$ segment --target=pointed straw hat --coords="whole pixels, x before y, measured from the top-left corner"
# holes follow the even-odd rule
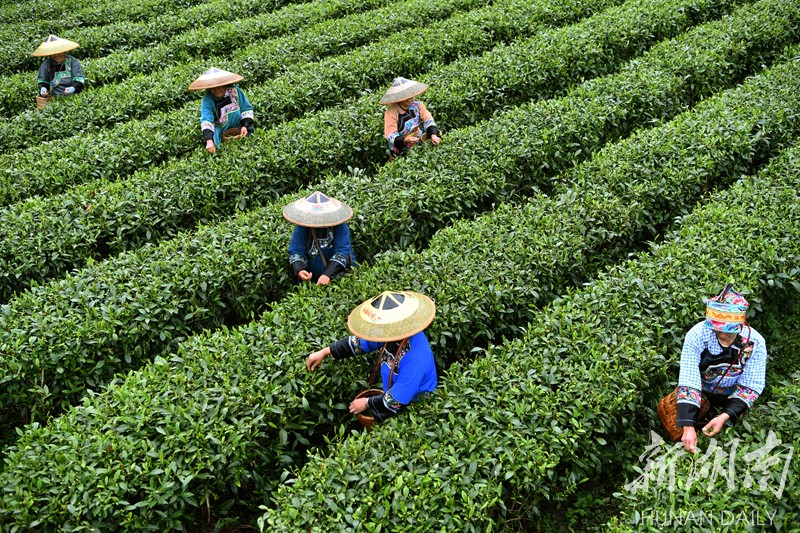
[[[406,79],[398,76],[394,81],[391,87],[384,94],[379,103],[382,105],[387,105],[405,100],[418,95],[428,89],[428,85],[424,83]]]
[[[283,210],[283,215],[285,219],[297,225],[311,228],[335,226],[344,223],[353,216],[353,210],[347,205],[316,190],[311,194],[287,205]]]
[[[240,75],[220,69],[212,67],[204,72],[204,73],[189,85],[189,90],[200,90],[229,85],[244,80],[244,77]]]
[[[78,43],[52,35],[49,35],[47,39],[43,42],[40,45],[32,54],[32,56],[40,57],[63,53],[70,51],[79,47]]]
[[[430,298],[417,292],[405,291],[385,291],[376,297],[364,302],[354,309],[348,317],[348,327],[353,334],[362,339],[377,342],[387,342],[400,340],[411,336],[423,330],[433,321],[435,314],[435,302]]]

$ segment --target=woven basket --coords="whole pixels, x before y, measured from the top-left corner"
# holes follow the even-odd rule
[[[675,442],[681,441],[683,433],[683,428],[677,426],[677,395],[676,390],[665,396],[658,402],[657,411],[660,420],[670,439]],[[704,393],[701,398],[701,403],[697,420],[701,420],[706,417],[710,409],[710,402]]]
[[[42,109],[46,106],[49,101],[49,97],[36,96],[36,103],[37,109]]]
[[[242,137],[241,132],[241,127],[232,128],[228,129],[223,133],[222,138],[223,142],[226,141],[236,140]]]
[[[372,416],[368,416],[361,413],[358,413],[357,417],[362,426],[368,430],[366,431],[370,431],[371,426],[377,424],[376,420]],[[371,388],[363,391],[358,394],[354,399],[367,398],[384,394],[383,389]]]

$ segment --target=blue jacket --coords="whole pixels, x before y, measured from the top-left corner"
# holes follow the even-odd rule
[[[216,100],[209,90],[202,98],[200,122],[204,140],[213,140],[218,147],[221,143],[223,134],[227,129],[247,127],[250,134],[253,130],[254,113],[252,106],[243,92],[238,86],[229,86],[226,90],[222,98]]]
[[[368,406],[379,422],[397,414],[402,407],[417,399],[420,394],[433,391],[438,383],[436,367],[431,347],[424,332],[419,332],[408,339],[408,342],[396,365],[391,385],[389,387],[389,377],[399,343],[387,343],[366,341],[353,336],[338,341],[330,345],[331,353],[336,360],[384,349],[382,355],[381,372],[384,394],[368,398]]]
[[[349,229],[346,223],[327,228],[314,228],[319,246],[314,241],[311,228],[300,226],[295,227],[289,246],[289,262],[296,276],[302,269],[312,272],[312,281],[316,282],[323,273],[333,279],[349,268],[353,266],[354,262]],[[323,263],[322,256],[324,256],[327,266]]]

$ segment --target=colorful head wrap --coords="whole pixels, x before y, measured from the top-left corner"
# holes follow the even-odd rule
[[[706,301],[706,316],[705,327],[714,331],[725,333],[740,333],[745,322],[746,311],[749,304],[745,298],[739,293],[732,289],[732,284],[728,284],[724,290],[718,295]]]

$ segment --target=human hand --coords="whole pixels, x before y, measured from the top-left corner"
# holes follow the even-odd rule
[[[317,282],[317,285],[326,285],[330,282],[330,278],[326,275],[322,274],[319,278]]]
[[[683,435],[681,440],[686,450],[693,454],[699,451],[697,447],[697,436],[695,428],[692,426],[685,426],[683,429]]]
[[[309,355],[306,362],[306,366],[308,371],[313,371],[320,365],[322,361],[326,356],[330,354],[330,350],[328,346]]]
[[[312,273],[306,270],[300,270],[302,271],[298,272],[297,277],[302,281],[307,281],[311,280],[312,277]]]
[[[248,131],[246,127],[242,127],[241,130],[241,135],[242,137],[246,137],[248,133]]]
[[[206,143],[206,150],[211,154],[215,154],[216,152],[216,147],[213,141],[214,140],[209,139]]]
[[[419,142],[420,138],[417,136],[412,136],[408,137],[405,137],[404,142],[408,145],[414,145]]]
[[[67,87],[66,89],[65,87],[64,94],[67,95],[74,94],[75,92],[75,88],[73,87]]]
[[[431,141],[433,145],[437,145],[441,142],[441,138],[437,135],[432,135],[431,137]]]
[[[725,423],[730,417],[725,413],[724,413],[713,418],[709,423],[704,426],[702,430],[704,434],[708,437],[712,437],[718,434],[722,429]]]
[[[47,97],[49,93],[48,94],[48,90],[44,87],[41,87],[40,90],[40,96],[45,97]]]
[[[350,413],[355,415],[364,412],[367,408],[367,398],[357,398],[352,401],[349,407]]]

